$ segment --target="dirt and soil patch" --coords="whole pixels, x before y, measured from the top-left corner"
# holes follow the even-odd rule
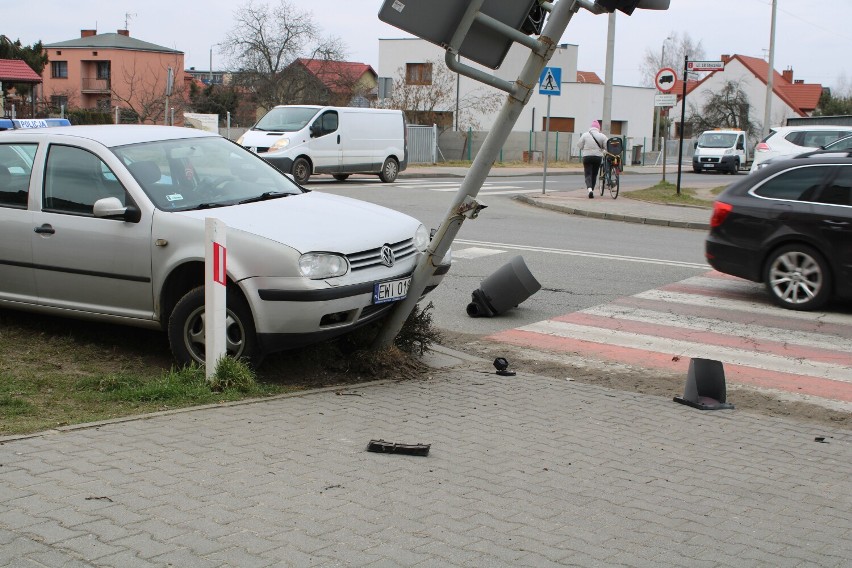
[[[509,360],[511,369],[543,376],[558,378],[615,389],[671,398],[684,395],[685,376],[668,372],[607,363],[568,354],[534,351],[519,347],[485,340],[473,335],[442,331],[444,344],[489,361],[501,356]],[[788,418],[852,430],[852,413],[828,409],[821,406],[795,400],[785,400],[773,393],[762,392],[746,386],[727,384],[727,397],[737,410],[751,413]]]

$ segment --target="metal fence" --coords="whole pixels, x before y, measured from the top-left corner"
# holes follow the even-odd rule
[[[437,163],[437,125],[427,126],[407,125],[408,149],[408,164],[421,163]]]

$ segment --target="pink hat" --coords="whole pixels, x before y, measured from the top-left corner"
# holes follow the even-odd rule
[[[596,120],[591,123],[591,128],[595,128],[600,129],[600,123]]]

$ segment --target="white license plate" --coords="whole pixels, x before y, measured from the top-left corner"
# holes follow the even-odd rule
[[[711,163],[704,163],[703,166],[705,168],[713,168],[715,164]]]
[[[373,303],[375,304],[393,301],[402,299],[406,297],[410,285],[411,277],[407,278],[384,282],[379,282],[374,285]]]

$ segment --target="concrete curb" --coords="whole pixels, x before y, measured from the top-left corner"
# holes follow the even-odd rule
[[[634,223],[706,231],[710,228],[709,223],[663,219],[636,215],[623,214],[585,210],[556,203],[543,202],[540,200],[530,198],[524,195],[514,195],[512,199],[534,206],[564,213],[599,219],[611,220]],[[673,206],[663,205],[667,207]]]

